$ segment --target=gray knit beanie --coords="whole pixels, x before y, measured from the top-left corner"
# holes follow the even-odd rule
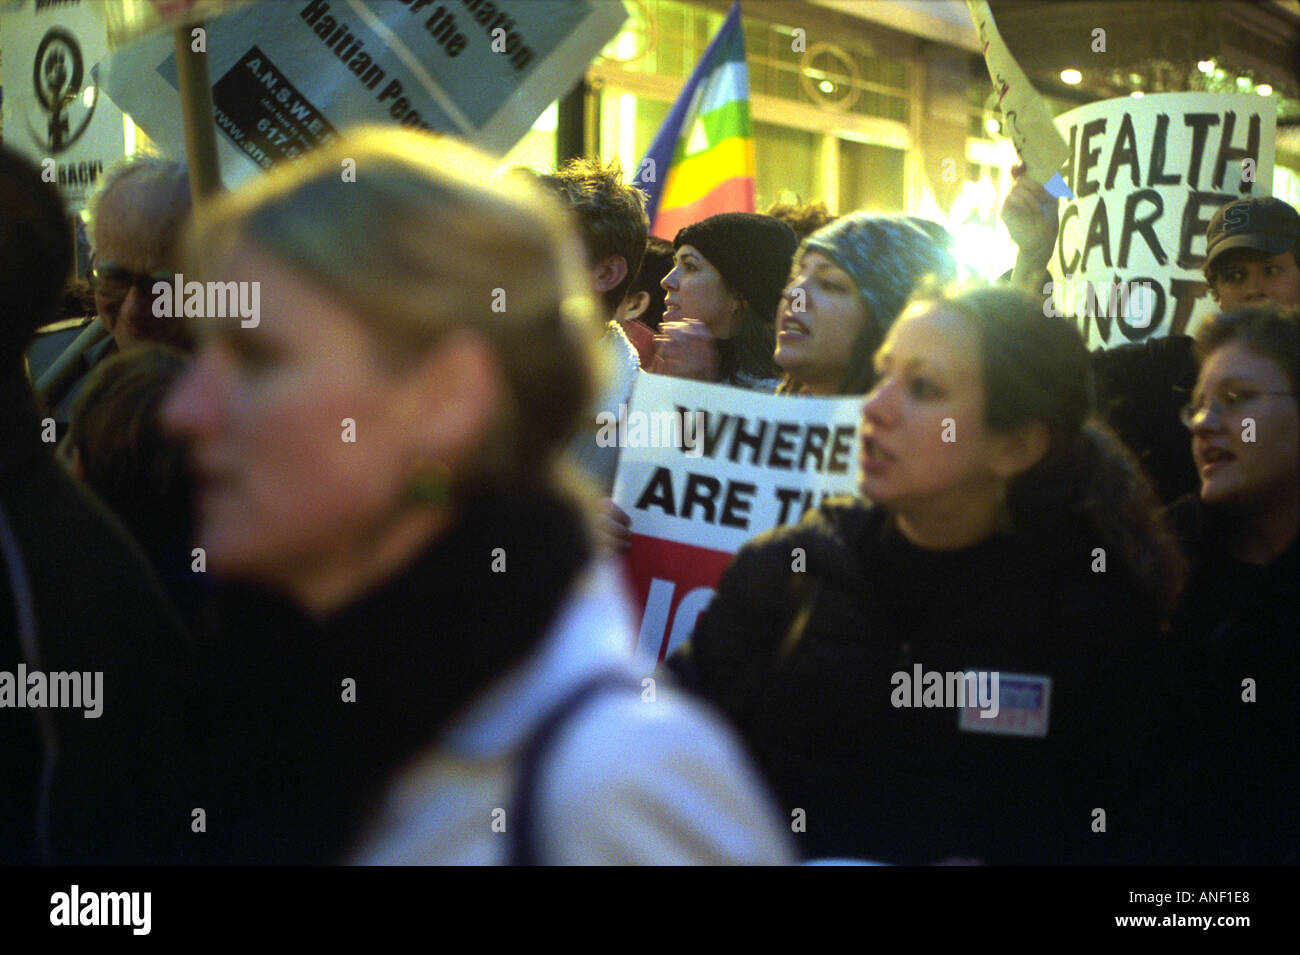
[[[795,256],[796,264],[808,250],[820,252],[849,274],[878,326],[882,337],[889,330],[918,284],[928,274],[933,274],[944,283],[956,276],[956,261],[948,249],[907,219],[860,212],[844,216],[814,233],[803,242]]]

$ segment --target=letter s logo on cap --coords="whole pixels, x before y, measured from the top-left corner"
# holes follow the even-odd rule
[[[1250,215],[1249,206],[1243,204],[1225,210],[1224,232],[1235,232],[1244,231],[1249,221]]]

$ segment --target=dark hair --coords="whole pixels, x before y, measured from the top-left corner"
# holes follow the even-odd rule
[[[48,321],[62,295],[73,265],[73,229],[56,186],[43,180],[37,166],[11,149],[0,145],[0,262],[0,375],[5,376],[18,372],[24,350],[36,329]]]
[[[1215,350],[1235,340],[1239,340],[1253,351],[1275,362],[1288,380],[1293,391],[1300,389],[1300,308],[1269,304],[1244,307],[1212,316],[1201,325],[1195,337],[1198,362],[1203,363]]]
[[[1270,258],[1274,255],[1265,250],[1248,247],[1241,247],[1225,251],[1210,264],[1205,266],[1204,273],[1209,288],[1215,295],[1217,300],[1217,284],[1221,279],[1226,268],[1225,259],[1230,264],[1244,260],[1258,260]],[[1300,268],[1300,243],[1296,243],[1290,250],[1298,268]]]
[[[1159,499],[1135,457],[1105,425],[1094,417],[1094,391],[1089,353],[1075,325],[1066,318],[1045,318],[1040,305],[1024,292],[1006,286],[966,285],[942,291],[927,286],[914,301],[939,306],[968,320],[978,331],[985,404],[984,420],[991,431],[1006,434],[1038,421],[1048,429],[1049,445],[1041,460],[1008,483],[1007,500],[1014,524],[1040,527],[1071,515],[1081,516],[1107,553],[1117,554],[1130,579],[1166,622],[1174,611],[1185,575],[1185,562],[1175,540],[1162,520]]]
[[[674,261],[674,250],[671,242],[655,236],[650,235],[641,267],[628,292],[630,296],[642,291],[648,293],[650,302],[645,311],[637,320],[657,330],[661,322],[665,306],[666,291],[660,283],[663,278],[672,270]]]
[[[617,159],[605,165],[595,158],[579,157],[568,160],[554,173],[538,177],[540,182],[559,196],[574,214],[587,251],[589,264],[594,264],[611,255],[622,256],[627,266],[626,276],[620,284],[604,293],[605,311],[611,312],[619,306],[640,271],[649,233],[649,222],[645,211],[646,195],[641,190],[624,182],[623,172]]]
[[[151,555],[159,551],[189,519],[190,480],[185,463],[183,442],[164,435],[157,417],[166,394],[183,373],[188,361],[183,351],[155,343],[141,343],[97,365],[74,403],[70,417],[70,440],[79,456],[86,484],[116,513]]]
[[[800,242],[813,233],[836,220],[838,216],[831,212],[822,200],[799,204],[778,202],[771,205],[764,213],[782,221],[792,229]]]
[[[727,289],[740,301],[739,323],[735,334],[729,338],[715,340],[719,359],[719,381],[732,384],[751,385],[757,380],[776,380],[782,372],[774,362],[775,340],[775,316],[761,317],[753,307],[728,285]],[[750,381],[738,380],[742,375]]]

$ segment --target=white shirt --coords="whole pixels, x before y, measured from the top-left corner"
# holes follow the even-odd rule
[[[630,609],[612,564],[594,565],[564,604],[537,652],[472,703],[435,745],[412,761],[392,784],[371,827],[350,856],[352,864],[498,864],[508,861],[514,794],[523,744],[542,717],[590,674],[619,667],[642,685],[641,693],[608,691],[576,712],[553,739],[543,759],[536,796],[534,828],[540,860],[549,864],[784,864],[795,861],[791,834],[733,733],[710,709],[635,668]]]

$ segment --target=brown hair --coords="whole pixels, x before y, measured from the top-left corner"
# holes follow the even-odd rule
[[[190,481],[184,459],[184,443],[163,433],[157,415],[168,390],[186,370],[187,356],[176,348],[144,342],[106,360],[95,368],[71,409],[69,438],[79,457],[86,484],[110,507],[151,553],[188,520]]]
[[[624,183],[621,165],[615,159],[606,165],[593,158],[579,157],[568,160],[554,173],[540,177],[542,183],[558,194],[574,215],[585,244],[589,264],[595,264],[612,255],[622,256],[628,271],[620,284],[604,293],[606,311],[612,313],[620,304],[640,271],[649,233],[649,221],[645,211],[646,195],[638,188]]]
[[[1162,517],[1158,497],[1135,457],[1107,427],[1094,417],[1094,391],[1089,353],[1075,325],[1065,318],[1044,318],[1041,306],[1025,293],[1007,286],[965,285],[942,291],[930,286],[913,300],[939,306],[966,319],[978,330],[985,401],[984,422],[993,431],[1005,434],[1038,421],[1047,428],[1050,445],[1040,461],[1008,483],[1007,500],[1014,524],[1029,524],[1069,512],[1081,516],[1107,552],[1117,554],[1131,581],[1167,622],[1175,609],[1186,571],[1184,558]]]
[[[831,212],[823,201],[819,200],[801,204],[776,202],[770,206],[764,213],[782,221],[792,229],[800,242],[813,233],[836,220],[838,216]]]
[[[1273,360],[1289,381],[1293,392],[1300,387],[1300,308],[1286,307],[1270,304],[1244,307],[1212,316],[1201,325],[1195,337],[1198,361],[1202,363],[1217,349],[1237,339],[1262,356]]]

